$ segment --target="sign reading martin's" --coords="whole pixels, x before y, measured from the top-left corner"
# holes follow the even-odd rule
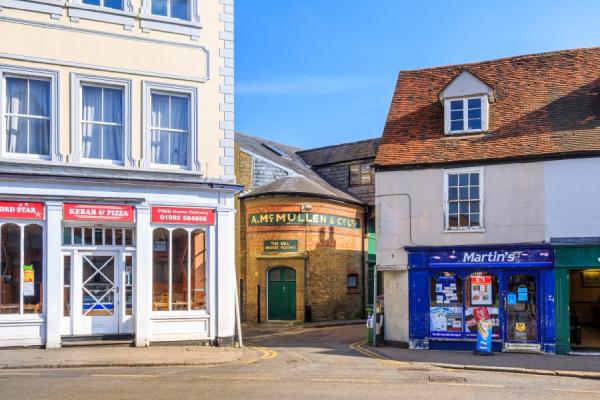
[[[360,228],[360,219],[329,214],[293,212],[274,212],[270,213],[249,214],[249,226],[256,226],[281,225],[300,225],[325,226],[347,228],[356,229]]]
[[[480,249],[474,250],[459,250],[431,252],[429,256],[429,264],[441,266],[497,266],[520,265],[553,266],[553,252],[549,249],[532,248],[530,249],[513,249],[485,250]]]

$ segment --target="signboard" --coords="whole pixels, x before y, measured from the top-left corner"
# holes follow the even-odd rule
[[[294,252],[298,251],[298,240],[264,240],[263,246],[264,252]]]
[[[537,266],[553,266],[554,260],[553,251],[549,249],[532,249],[498,250],[464,250],[460,250],[431,252],[429,256],[429,262],[430,266],[460,267],[497,266],[501,267],[510,266],[530,265]]]
[[[29,219],[44,220],[44,203],[36,202],[0,202],[0,218]]]
[[[481,275],[471,274],[471,305],[493,305],[492,290],[492,275]]]
[[[79,204],[65,203],[63,207],[64,220],[81,221],[119,222],[134,222],[134,207],[127,205],[112,205],[90,204]]]
[[[583,271],[582,272],[582,287],[600,287],[600,270],[585,270]]]
[[[180,224],[197,225],[214,225],[215,221],[215,209],[188,207],[153,206],[151,213],[151,219],[152,223]]]
[[[300,225],[317,226],[324,226],[345,228],[356,229],[360,229],[360,219],[349,217],[330,214],[294,212],[273,212],[269,213],[249,214],[249,226],[256,226],[288,225],[295,226]]]

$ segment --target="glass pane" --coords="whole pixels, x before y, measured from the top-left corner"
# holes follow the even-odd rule
[[[189,130],[189,102],[187,97],[182,97],[172,96],[171,99],[171,115],[170,128],[175,129],[187,131]]]
[[[29,126],[27,118],[21,117],[9,117],[7,123],[7,128],[6,147],[8,152],[15,153],[27,153],[28,149],[28,134]]]
[[[481,119],[481,110],[479,109],[475,109],[471,110],[472,109],[468,110],[468,117],[470,120],[473,119]]]
[[[100,6],[100,0],[82,0],[83,5],[84,4],[91,5]]]
[[[131,229],[126,229],[125,232],[125,245],[128,246],[132,246],[133,244],[133,230]]]
[[[468,124],[468,129],[473,130],[483,129],[482,128],[482,126],[481,119],[469,119]]]
[[[50,115],[50,84],[48,81],[34,80],[29,80],[29,115],[49,117]]]
[[[29,119],[29,145],[28,154],[49,155],[50,129],[50,120],[44,119]]]
[[[188,5],[188,0],[171,0],[171,17],[185,20],[189,20]]]
[[[479,187],[477,186],[470,188],[470,199],[479,199]]]
[[[153,231],[153,310],[158,311],[167,311],[169,308],[169,232],[165,229],[160,228]]]
[[[23,255],[25,259],[23,262],[23,312],[26,314],[42,314],[42,304],[44,300],[43,296],[44,272],[44,231],[42,227],[38,225],[31,224],[26,226],[24,232]]]
[[[496,275],[485,272],[476,272],[467,277],[465,284],[465,330],[468,337],[472,338],[476,337],[478,328],[477,323],[481,320],[488,320],[492,322],[492,337],[496,339],[500,338],[499,303],[498,279]]]
[[[469,177],[468,174],[459,174],[459,184],[460,186],[464,186],[468,185],[468,181]]]
[[[172,310],[187,310],[188,301],[187,303],[188,271],[188,232],[183,229],[177,229],[172,232],[172,291],[171,300]]]
[[[459,212],[462,213],[468,213],[469,211],[469,203],[467,202],[460,202],[459,205]]]
[[[470,204],[470,213],[479,213],[480,211],[480,202],[478,201],[471,201]]]
[[[506,301],[507,337],[509,341],[520,342],[537,342],[537,313],[536,290],[536,280],[535,276],[522,274],[514,275],[508,277]]]
[[[281,279],[281,270],[278,268],[276,268],[269,271],[269,281],[280,281]]]
[[[115,260],[113,256],[82,256],[82,312],[84,316],[110,316],[114,314],[115,272]]]
[[[356,185],[360,184],[360,166],[357,164],[353,165],[350,165],[350,184],[352,185]]]
[[[452,201],[453,200],[457,200],[458,198],[458,189],[456,188],[449,188],[448,199]]]
[[[21,262],[20,253],[20,238],[21,232],[19,226],[12,224],[2,224],[0,235],[1,239],[1,258],[0,271],[1,276],[0,285],[0,314],[18,314],[20,311],[20,282],[21,278],[20,271]]]
[[[458,215],[454,214],[456,215],[450,215],[449,218],[449,227],[458,227]]]
[[[463,113],[462,110],[460,111],[451,111],[451,120],[454,121],[462,121],[463,117]]]
[[[477,108],[481,108],[481,100],[480,98],[477,98],[473,99],[468,99],[468,108],[470,109]]]
[[[200,230],[195,230],[191,236],[192,251],[191,268],[191,309],[195,310],[206,309],[206,295],[205,291],[206,277],[206,253],[205,236],[204,232]]]
[[[455,100],[450,102],[451,108],[451,110],[462,110],[463,108],[463,101],[461,100]]]
[[[357,275],[353,274],[351,274],[347,276],[347,288],[352,289],[353,289],[357,288],[358,284],[357,279]]]
[[[94,231],[95,243],[98,247],[99,246],[104,244],[103,239],[103,229],[99,228],[95,228]]]
[[[152,9],[151,11],[153,15],[167,16],[167,0],[151,0],[152,2]]]
[[[63,230],[63,245],[71,245],[72,243],[72,228],[68,227],[65,227]]]
[[[164,131],[152,130],[152,140],[151,144],[152,156],[152,163],[161,164],[169,164],[169,140],[170,136],[168,131]]]
[[[108,246],[112,246],[113,244],[113,229],[109,228],[104,230],[105,238],[104,244]]]
[[[74,238],[73,236],[74,242],[73,240],[74,244],[81,245],[83,240],[82,229],[83,228],[73,228],[73,232]]]
[[[188,138],[188,134],[184,133],[178,133],[170,132],[170,147],[171,145],[170,164],[172,165],[176,165],[187,166],[187,156]]]
[[[448,182],[449,186],[457,186],[458,184],[458,174],[449,174],[448,177]]]
[[[451,124],[451,131],[460,131],[464,129],[463,127],[464,125],[462,120],[458,121],[452,121]]]
[[[27,80],[25,79],[8,77],[6,79],[6,95],[7,99],[6,108],[7,113],[26,115],[27,113]]]
[[[123,10],[123,4],[122,0],[104,0],[104,6],[108,8]]]
[[[287,269],[284,269],[284,280],[287,281],[295,281],[296,277],[296,273],[295,270],[289,268],[285,268]]]
[[[82,88],[82,120],[87,121],[102,122],[102,88],[93,86],[85,86],[85,84]]]
[[[464,200],[468,199],[468,194],[469,192],[467,187],[460,187],[459,192],[459,199]]]
[[[470,185],[479,185],[479,173],[471,173],[470,176]]]
[[[71,256],[63,256],[63,275],[64,279],[63,290],[63,316],[67,317],[71,315],[70,311],[71,309]]]
[[[430,280],[430,333],[431,337],[446,338],[460,338],[463,334],[463,307],[462,278],[452,273],[445,272],[432,276]]]
[[[102,128],[100,125],[90,124],[84,123],[82,129],[82,135],[83,157],[85,158],[102,159]]]
[[[458,203],[456,202],[453,202],[449,203],[449,212],[450,214],[454,214],[458,213]]]
[[[125,274],[124,278],[125,300],[125,315],[133,315],[133,258],[130,254],[125,257]]]
[[[115,229],[115,245],[120,246],[124,245],[123,244],[123,230],[119,228]]]
[[[157,94],[151,94],[152,103],[151,126],[154,128],[169,128],[169,119],[170,121],[169,112],[169,96]],[[153,0],[153,6],[156,1]]]
[[[123,109],[122,100],[123,91],[121,89],[117,89],[103,88],[103,121],[118,124],[122,124],[122,113]]]
[[[478,213],[473,213],[475,214],[470,214],[470,226],[473,227],[479,227],[480,225],[480,214]]]
[[[84,228],[84,244],[87,245],[92,245],[92,233],[93,233],[91,228]]]

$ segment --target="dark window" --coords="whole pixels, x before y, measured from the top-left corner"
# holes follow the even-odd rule
[[[356,274],[348,274],[347,277],[347,288],[350,289],[357,289],[358,287],[358,275]]]
[[[482,227],[480,215],[481,215],[481,203],[480,176],[480,172],[468,172],[464,173],[452,173],[447,175],[448,189],[447,197],[448,207],[447,214],[448,212],[447,229],[457,229],[480,228]]]
[[[350,165],[350,177],[349,181],[351,186],[367,185],[372,184],[373,178],[373,170],[370,163],[357,163]]]

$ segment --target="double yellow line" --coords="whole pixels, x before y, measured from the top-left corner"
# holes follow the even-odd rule
[[[365,339],[358,341],[350,345],[350,348],[367,356],[373,358],[385,361],[393,361],[393,360],[385,356],[376,353],[366,348],[367,342]]]
[[[253,344],[246,342],[246,345],[258,351],[263,354],[259,357],[245,362],[244,363],[248,364],[255,363],[261,360],[269,360],[275,358],[278,354],[276,351]]]

